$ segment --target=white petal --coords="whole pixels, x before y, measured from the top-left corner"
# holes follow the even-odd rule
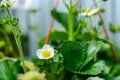
[[[40,50],[42,49],[38,49],[36,52],[36,55],[39,57],[40,56],[42,51]]]
[[[52,48],[48,51],[51,51],[51,55],[50,57],[51,59],[54,55],[54,49]]]
[[[87,16],[87,14],[86,13],[82,13],[79,15],[83,16]]]
[[[50,49],[53,54],[54,52],[54,48],[52,48]]]
[[[98,12],[99,11],[98,7],[97,9],[95,9],[88,13],[88,16],[90,16]]]
[[[54,52],[51,52],[51,57],[55,56],[54,55]]]
[[[89,12],[88,13],[84,12],[79,15],[83,16],[90,16],[98,12],[99,10],[99,8],[95,8],[97,9],[94,9]]]
[[[41,52],[39,53],[37,53],[37,57],[40,59],[44,59],[44,56],[43,58],[41,53],[43,53]]]
[[[41,53],[38,58],[41,59],[45,59],[44,56],[43,58]]]
[[[47,50],[45,49],[50,49],[51,48],[50,45],[46,44],[45,44],[42,49]]]
[[[99,11],[99,8],[97,8],[92,11],[95,13]]]

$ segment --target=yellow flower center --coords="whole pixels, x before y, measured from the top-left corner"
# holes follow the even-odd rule
[[[87,13],[91,12],[92,10],[89,8],[88,8],[84,11]]]
[[[51,56],[51,51],[47,50],[46,50],[42,52],[42,57],[46,57],[44,58],[49,57]]]

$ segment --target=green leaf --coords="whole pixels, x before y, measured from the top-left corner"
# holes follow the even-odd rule
[[[112,77],[108,76],[104,79],[107,80],[120,80],[120,76],[118,76]]]
[[[62,57],[61,53],[58,52],[60,51],[55,50],[55,53],[53,59],[54,62],[60,62],[58,63],[63,62],[63,55]]]
[[[88,65],[88,61],[89,62],[93,59],[94,55],[95,57],[98,51],[99,51],[103,44],[103,42],[99,41],[93,41],[89,42],[86,46],[88,46],[87,52],[87,56],[83,64],[82,65],[83,68],[87,63]]]
[[[94,40],[93,39],[94,35],[93,37],[93,32],[87,31],[88,32],[83,32],[85,33],[81,34],[80,38],[81,36],[81,40],[88,41]]]
[[[68,34],[65,32],[59,31],[55,31],[51,33],[50,41],[51,40],[55,40],[53,41],[60,40],[67,40],[68,38]]]
[[[68,28],[68,15],[69,14],[65,13],[60,12],[62,13],[57,12],[54,8],[51,12],[52,15],[54,19],[55,19],[60,23],[61,23],[67,31]]]
[[[13,72],[13,67],[12,69],[10,62],[9,64],[9,60],[3,60],[5,61],[1,61],[0,64],[0,80],[16,80],[16,78]]]
[[[40,39],[38,43],[39,48],[42,48],[45,42],[46,37],[44,37]]]
[[[96,75],[100,73],[101,73],[101,72],[104,68],[104,62],[102,61],[97,61],[99,62],[91,63],[87,64],[80,72],[80,74],[82,74],[87,75],[85,74],[92,75]]]
[[[14,70],[13,71],[15,75],[16,76],[21,73],[23,72],[23,70],[20,64],[20,59],[19,59],[12,64],[14,65],[12,65]]]
[[[58,12],[54,9],[51,11],[51,14],[55,20],[56,19],[62,26],[63,24],[63,26],[68,32],[68,13]],[[76,30],[78,26],[79,22],[77,19],[77,16],[73,16],[73,21],[74,25],[72,26],[74,26],[74,30]]]
[[[64,58],[64,63],[65,67],[67,70],[72,72],[75,71],[80,67],[86,56],[86,54],[83,49],[83,45],[77,42],[73,41],[67,41],[65,42],[64,42],[62,47],[61,52]]]
[[[88,24],[84,21],[86,20],[80,20],[80,26],[82,27],[86,27],[87,25]]]

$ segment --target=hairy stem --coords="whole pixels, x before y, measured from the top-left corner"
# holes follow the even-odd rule
[[[72,0],[70,0],[70,6],[68,16],[68,24],[69,36],[69,40],[73,40],[73,20],[72,7]]]
[[[16,36],[17,33],[14,32],[16,32],[16,28],[13,27],[15,26],[12,26],[14,37],[19,51],[20,57],[22,59],[20,59],[23,66],[23,70],[25,74],[26,70],[24,62],[24,57],[22,48],[20,39],[20,35],[18,35]],[[10,13],[9,9],[7,9],[8,16],[11,22],[12,18],[12,17]]]
[[[12,19],[12,15],[11,17],[10,11],[11,10],[7,9],[8,16],[11,21]]]
[[[18,38],[14,35],[16,43],[18,47],[19,52],[21,61],[23,68],[24,74],[26,71],[24,60],[24,57],[22,47],[20,39]]]

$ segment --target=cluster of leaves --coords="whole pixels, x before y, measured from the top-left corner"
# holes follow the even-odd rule
[[[91,23],[93,22],[88,20],[94,17],[90,16],[84,16],[82,19],[79,15],[82,10],[80,11],[79,12],[75,6],[72,6],[72,10],[73,14],[72,18],[73,20],[73,33],[74,41],[63,41],[69,39],[69,19],[68,17],[69,13],[61,12],[59,12],[55,9],[54,9],[50,12],[54,19],[60,23],[64,29],[64,31],[62,31],[55,29],[52,30],[50,40],[50,44],[54,46],[62,55],[64,60],[63,61],[64,68],[63,70],[65,74],[65,76],[70,75],[72,76],[68,78],[67,79],[73,80],[119,80],[119,78],[120,74],[116,71],[120,68],[118,67],[115,68],[113,64],[113,68],[111,68],[112,60],[111,53],[109,49],[111,44],[110,42],[105,40],[104,37],[103,33],[99,31],[101,25],[102,26],[104,24],[104,20],[102,20],[98,21],[98,25],[96,27]],[[113,32],[118,32],[119,30],[119,26],[111,25],[110,26],[110,30]],[[39,41],[39,47],[42,47],[44,44],[45,37]],[[102,8],[100,8],[100,11],[102,12],[105,10]],[[114,75],[111,75],[111,73],[114,74]],[[108,0],[104,0],[102,1],[106,1]],[[67,7],[67,8],[69,7],[65,4]],[[97,57],[97,53],[99,53],[98,55]],[[115,76],[115,73],[116,74],[118,75]],[[96,16],[96,13],[95,15],[92,16]],[[65,77],[64,80],[66,80],[66,79]],[[105,59],[103,57],[104,55]],[[107,44],[107,48],[106,46]],[[101,47],[101,51],[100,49]]]
[[[103,42],[99,41],[80,42],[74,41],[64,41],[60,49],[60,52],[58,51],[55,52],[55,56],[51,59],[46,62],[46,60],[40,60],[39,59],[40,63],[36,63],[39,61],[35,61],[36,65],[41,68],[41,70],[45,71],[46,74],[50,74],[46,76],[48,76],[48,80],[52,80],[50,79],[55,78],[55,80],[58,80],[57,78],[59,74],[59,80],[67,80],[70,79],[75,80],[77,79],[72,79],[72,76],[77,75],[76,77],[81,78],[80,76],[85,76],[83,77],[83,80],[89,77],[84,77],[87,75],[96,75],[101,73],[104,69],[105,64],[104,61],[97,61],[93,59],[96,57],[97,53],[101,48],[103,44]],[[67,77],[65,76],[69,75],[70,73],[71,77]],[[49,75],[53,77],[52,78],[50,77],[49,76]]]
[[[35,80],[44,80],[43,76],[44,78],[44,76],[41,75],[37,72],[39,71],[33,70],[35,71],[32,71],[35,67],[33,63],[29,61],[25,60],[24,63],[25,61],[25,66],[28,72],[28,74],[27,72],[24,76],[22,73],[24,73],[22,66],[23,66],[20,61],[20,59],[10,58],[3,58],[5,59],[1,59],[0,62],[0,69],[1,67],[0,74],[0,80],[32,80],[30,79]]]
[[[62,45],[60,47],[60,54],[57,50],[57,52],[55,52],[55,56],[50,60],[48,60],[49,65],[46,65],[46,61],[42,60],[38,60],[41,62],[39,63],[37,63],[38,61],[35,62],[37,66],[41,68],[41,70],[44,70],[46,74],[48,80],[54,79],[53,78],[48,76],[53,76],[54,73],[54,77],[56,80],[58,76],[59,78],[59,80],[91,80],[119,80],[119,71],[118,73],[119,68],[118,65],[111,67],[110,67],[106,65],[106,61],[99,59],[96,58],[97,56],[98,51],[102,48],[103,48],[105,43],[101,41],[90,41],[86,42],[70,41],[66,40],[68,41],[63,41]],[[45,63],[43,64],[41,61],[42,61]],[[68,77],[66,76],[71,75]],[[57,72],[60,71],[59,73]],[[53,73],[52,75],[50,74]],[[46,66],[48,67],[45,67]]]
[[[104,63],[100,61],[101,62],[97,62],[90,64],[92,63],[88,63],[94,58],[92,57],[95,57],[98,51],[101,47],[102,46],[102,42],[90,42],[83,44],[79,44],[81,43],[77,42],[68,41],[64,43],[62,47],[61,52],[64,58],[64,62],[65,68],[69,71],[70,71],[74,73],[83,74],[87,75],[85,74],[94,75],[99,74],[103,69],[103,65]],[[79,69],[79,73],[78,71]],[[100,65],[102,66],[99,66]]]
[[[15,61],[11,59],[4,59],[0,61],[0,69],[1,67],[0,74],[0,80],[17,80],[17,78],[18,74],[23,72],[22,68],[20,66],[20,60]]]

